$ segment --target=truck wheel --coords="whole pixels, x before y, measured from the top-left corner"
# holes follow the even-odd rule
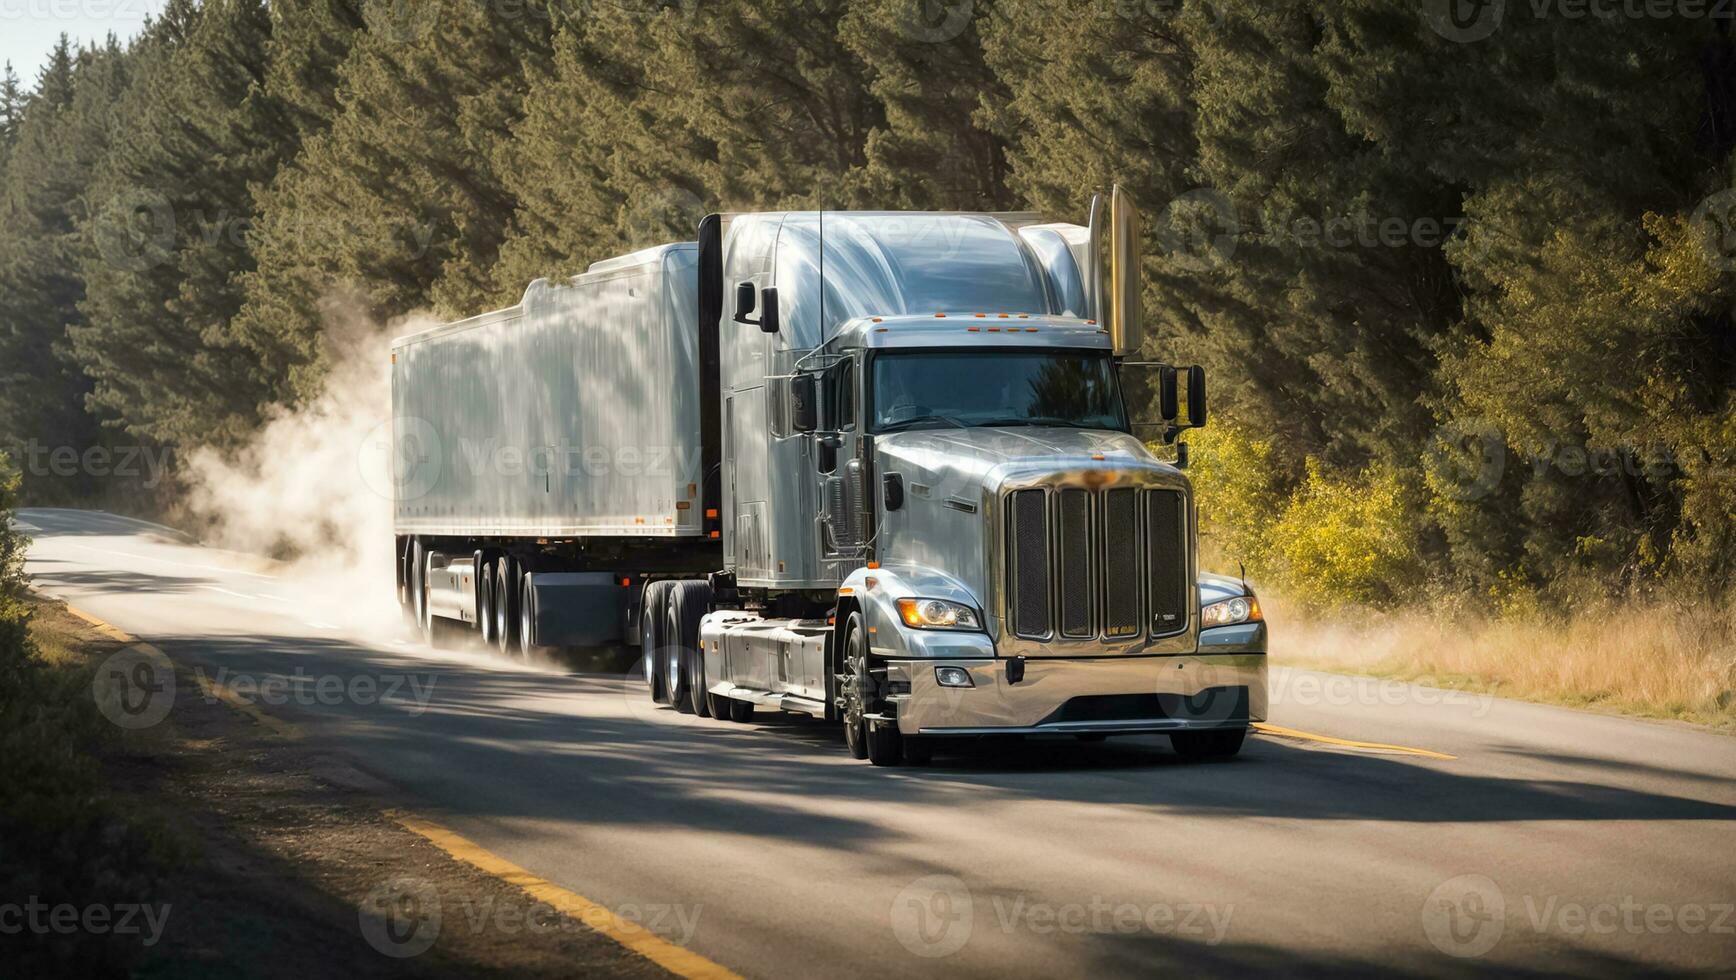
[[[644,677],[654,702],[667,703],[668,699],[666,687],[660,667],[661,659],[663,616],[663,606],[667,590],[667,582],[651,582],[645,587],[640,614],[640,644]]]
[[[485,646],[495,646],[496,618],[494,612],[495,601],[494,580],[491,564],[483,563],[477,572],[477,586],[478,600],[477,619],[482,641]]]
[[[664,609],[664,645],[661,649],[664,676],[671,705],[680,713],[691,713],[691,675],[688,655],[680,643],[682,631],[676,601],[678,583],[671,583]]]
[[[741,723],[747,723],[752,721],[756,706],[754,702],[730,698],[728,708],[728,717],[732,722]]]
[[[523,662],[530,662],[548,649],[534,643],[536,610],[535,598],[531,575],[527,572],[519,576],[522,583],[519,600],[518,635],[517,655]]]
[[[871,756],[868,726],[863,717],[866,711],[865,705],[872,692],[872,681],[867,669],[865,631],[861,614],[853,611],[847,620],[843,668],[844,677],[841,686],[844,703],[842,717],[846,746],[855,759],[867,759]]]
[[[1173,732],[1169,735],[1174,750],[1184,758],[1195,759],[1228,758],[1239,754],[1247,733],[1246,729],[1190,732]]]
[[[516,642],[515,630],[517,618],[516,599],[517,592],[513,574],[512,559],[503,555],[493,564],[493,594],[495,598],[492,611],[494,617],[493,642],[497,650],[503,655],[510,655]]]
[[[431,611],[431,584],[428,573],[434,567],[444,567],[446,559],[444,555],[437,551],[427,551],[421,563],[421,578],[419,621],[424,640],[429,645],[439,648],[444,635],[437,618]]]
[[[708,687],[700,638],[701,621],[709,611],[711,601],[710,586],[705,581],[678,581],[671,584],[670,613],[675,630],[667,640],[678,649],[682,663],[689,710],[700,717],[711,717]]]
[[[407,586],[409,597],[408,608],[412,625],[418,632],[422,632],[427,609],[426,582],[425,572],[426,554],[420,539],[412,540]]]

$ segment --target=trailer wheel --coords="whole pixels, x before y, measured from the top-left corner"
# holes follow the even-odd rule
[[[496,604],[493,569],[491,563],[483,562],[476,572],[478,600],[477,619],[482,641],[485,646],[495,646],[497,623],[494,610]]]
[[[519,577],[522,584],[519,595],[518,638],[517,655],[523,662],[530,662],[547,651],[548,647],[534,643],[535,631],[536,603],[531,574],[526,570]]]
[[[644,676],[654,702],[665,703],[669,701],[665,680],[661,669],[662,659],[664,613],[663,609],[668,586],[668,582],[656,581],[645,586],[640,613],[640,643]]]
[[[419,620],[424,640],[431,646],[439,647],[442,636],[437,617],[432,613],[430,592],[432,588],[428,573],[433,567],[444,567],[446,557],[438,551],[427,551],[420,565],[421,573]]]
[[[1172,747],[1182,757],[1192,759],[1229,758],[1238,754],[1248,733],[1245,729],[1169,733]]]
[[[501,655],[510,655],[515,644],[517,582],[514,581],[512,559],[503,556],[494,562],[492,571],[494,600],[492,608],[494,623],[492,642]]]
[[[407,587],[409,601],[408,608],[412,625],[419,632],[423,631],[427,608],[425,565],[426,553],[420,538],[413,540],[410,547],[410,558]]]
[[[673,632],[665,639],[677,649],[687,697],[687,710],[701,717],[711,717],[711,711],[700,636],[701,621],[709,611],[711,600],[710,587],[705,581],[679,581],[671,583],[669,607]]]
[[[664,606],[664,645],[661,650],[664,675],[670,702],[679,713],[692,713],[690,692],[691,680],[687,654],[680,644],[681,625],[675,600],[678,593],[678,583],[671,583],[667,600]]]

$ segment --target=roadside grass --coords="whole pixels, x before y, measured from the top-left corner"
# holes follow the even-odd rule
[[[1519,699],[1641,716],[1685,721],[1736,732],[1736,613],[1727,603],[1645,602],[1613,603],[1557,619],[1534,615],[1499,618],[1455,612],[1447,608],[1322,613],[1308,611],[1262,590],[1261,601],[1270,624],[1273,665],[1356,673]]]
[[[152,904],[164,874],[185,855],[184,849],[158,815],[110,785],[104,761],[126,751],[118,730],[101,717],[92,694],[93,665],[85,650],[70,641],[60,618],[72,619],[64,611],[15,595],[0,596],[0,787],[0,903],[92,910]],[[8,965],[20,975],[101,975],[127,971],[142,954],[137,937],[58,926],[44,918],[8,939]]]

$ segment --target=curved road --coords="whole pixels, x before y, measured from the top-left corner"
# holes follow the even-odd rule
[[[17,517],[34,539],[27,568],[37,587],[156,645],[178,665],[241,693],[263,681],[283,685],[261,707],[390,783],[397,799],[542,877],[615,909],[657,910],[662,934],[743,975],[864,977],[1290,973],[1384,975],[1724,973],[1736,966],[1736,740],[1701,730],[1333,675],[1274,671],[1272,723],[1323,738],[1260,735],[1231,763],[1181,764],[1162,738],[975,747],[918,769],[876,769],[849,759],[831,726],[785,717],[740,726],[696,719],[651,704],[634,679],[567,668],[533,669],[473,651],[435,651],[366,624],[390,598],[193,544],[161,527],[89,511],[24,510]]]

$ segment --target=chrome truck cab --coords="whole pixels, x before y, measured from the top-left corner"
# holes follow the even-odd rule
[[[698,632],[695,685],[711,699],[710,712],[741,717],[760,705],[841,720],[852,752],[881,764],[924,759],[938,736],[1059,733],[1094,738],[1112,734],[1167,733],[1184,755],[1228,755],[1266,710],[1265,624],[1246,585],[1197,572],[1195,502],[1183,469],[1155,457],[1133,430],[1120,383],[1126,355],[1136,350],[1136,216],[1118,199],[1110,227],[1047,224],[1027,215],[800,214],[744,216],[701,235],[701,283],[710,248],[723,331],[752,331],[721,342],[723,458],[721,530],[726,568]],[[1178,433],[1174,371],[1158,365],[1163,438]],[[1190,376],[1190,421],[1203,422],[1203,380]]]

